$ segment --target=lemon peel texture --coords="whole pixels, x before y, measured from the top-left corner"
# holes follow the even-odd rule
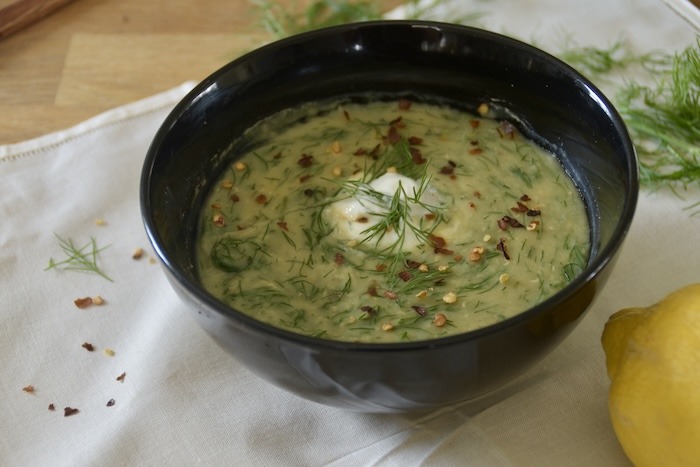
[[[602,344],[606,357],[607,372],[611,382],[608,403],[613,428],[627,456],[637,467],[652,466],[678,466],[699,465],[700,459],[700,283],[688,285],[670,294],[659,302],[648,307],[627,308],[614,313],[606,323],[602,336]]]

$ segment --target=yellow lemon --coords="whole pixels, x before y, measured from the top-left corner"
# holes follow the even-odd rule
[[[602,344],[605,352],[607,370],[611,383],[609,395],[609,410],[613,428],[627,456],[637,467],[652,466],[700,466],[700,283],[688,285],[672,293],[658,303],[646,308],[631,308],[620,310],[611,316],[602,334]]]

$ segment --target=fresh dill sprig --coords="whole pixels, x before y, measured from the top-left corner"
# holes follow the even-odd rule
[[[394,167],[398,172],[411,178],[417,179],[423,177],[425,170],[425,165],[415,163],[412,156],[409,142],[403,135],[395,144],[388,148],[381,159],[380,169],[384,172],[390,167]]]
[[[66,256],[65,260],[57,261],[50,257],[48,266],[43,270],[46,271],[52,269],[59,269],[96,274],[113,283],[113,280],[104,273],[98,265],[98,254],[109,246],[102,247],[98,247],[95,238],[91,237],[90,241],[81,247],[76,246],[71,238],[64,239],[57,234],[54,234],[58,241],[60,246]]]
[[[335,0],[314,0],[300,11],[293,6],[286,8],[271,0],[249,0],[260,9],[262,25],[269,34],[276,38],[280,38],[299,33],[328,26],[360,21],[376,20],[381,18],[381,12],[374,1],[365,0],[361,1]]]
[[[680,187],[686,188],[692,185],[700,186],[700,37],[696,37],[696,44],[676,53],[652,53],[636,55],[620,40],[608,48],[583,47],[566,49],[558,56],[601,84],[620,75],[624,79],[614,92],[612,100],[622,117],[632,137],[640,161],[640,179],[643,186],[654,189],[664,185],[674,190]],[[634,70],[634,79],[629,78]]]
[[[384,19],[383,13],[380,8],[381,3],[369,0],[313,0],[300,9],[294,5],[283,7],[273,0],[248,0],[259,8],[262,25],[267,32],[276,39],[299,33],[325,27],[349,23]],[[430,1],[408,0],[401,4],[404,9],[403,16],[407,19],[434,19],[437,15],[437,11],[443,6],[448,6],[451,0],[434,0]],[[476,12],[461,15],[451,18],[452,22],[463,24],[473,23],[482,17],[481,13]]]
[[[213,262],[221,269],[228,272],[239,272],[244,270],[254,263],[259,254],[262,256],[268,256],[262,244],[258,243],[253,238],[241,239],[227,236],[220,239],[214,244],[211,250],[211,257]]]
[[[424,170],[417,186],[410,191],[399,181],[397,188],[392,195],[377,191],[365,180],[354,180],[341,183],[343,190],[342,196],[353,198],[367,209],[368,214],[380,220],[362,231],[363,237],[359,244],[373,243],[378,246],[389,232],[393,232],[396,236],[396,241],[377,252],[381,255],[391,255],[402,250],[408,235],[412,234],[421,245],[427,243],[430,235],[438,225],[446,220],[444,212],[441,206],[426,202],[424,197],[429,187],[430,178]],[[433,218],[427,223],[425,215],[415,215],[416,210],[424,211]]]
[[[423,196],[427,190],[431,178],[424,174],[421,178],[418,187],[409,194],[400,182],[387,207],[386,212],[374,213],[369,214],[383,215],[383,220],[362,232],[368,235],[367,239],[371,239],[378,234],[382,235],[390,229],[396,232],[399,237],[399,249],[401,249],[409,232],[413,234],[420,244],[428,243],[430,235],[441,222],[445,221],[444,211],[440,206],[428,204],[423,200]],[[435,218],[428,226],[425,222],[425,216],[421,216],[417,224],[412,217],[412,208],[419,208],[428,212]]]
[[[378,220],[362,231],[358,246],[365,244],[370,245],[365,252],[377,261],[368,272],[382,275],[389,290],[400,290],[403,294],[410,288],[422,287],[423,282],[434,282],[435,278],[430,273],[421,273],[422,281],[411,280],[399,287],[401,280],[399,273],[410,268],[408,255],[404,249],[410,236],[419,247],[432,244],[431,236],[438,225],[447,221],[443,206],[427,201],[425,196],[430,184],[430,177],[424,172],[417,185],[409,189],[400,182],[392,194],[387,194],[376,190],[365,180],[347,181],[342,183],[341,196],[355,199],[364,207],[368,215]],[[376,269],[377,264],[382,264],[382,269]],[[362,269],[362,264],[355,267]]]
[[[691,184],[700,185],[700,36],[695,45],[677,54],[669,55],[667,63],[657,64],[652,71],[657,78],[655,87],[651,87],[630,83],[621,89],[616,96],[616,104],[633,137],[640,161],[640,174],[642,182],[653,188],[662,182],[672,187],[680,185],[686,187]]]
[[[399,239],[386,250],[391,251],[402,250],[406,239],[406,226],[410,226],[410,208],[408,195],[400,183],[393,196],[389,197],[382,193],[375,191],[370,186],[365,186],[358,188],[358,192],[364,197],[373,199],[374,202],[379,210],[375,211],[370,211],[369,214],[381,218],[378,222],[360,233],[365,236],[360,243],[368,243],[374,240],[377,246],[388,232],[395,232]]]
[[[580,72],[592,80],[605,80],[613,74],[637,65],[644,67],[663,62],[664,58],[656,53],[636,54],[632,52],[628,42],[621,38],[604,48],[589,46],[580,46],[574,43],[571,38],[567,37],[563,40],[564,45],[561,51],[557,54],[560,59],[573,66]]]

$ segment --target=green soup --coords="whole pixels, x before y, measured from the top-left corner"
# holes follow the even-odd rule
[[[519,313],[548,298],[569,283],[585,267],[590,247],[590,234],[585,205],[575,185],[555,157],[519,133],[509,122],[480,117],[443,106],[401,100],[390,102],[348,103],[307,110],[294,124],[274,125],[286,118],[283,112],[252,130],[262,142],[229,166],[208,196],[201,217],[198,272],[205,288],[226,304],[263,322],[298,333],[336,340],[358,342],[402,342],[443,337],[491,325]]]

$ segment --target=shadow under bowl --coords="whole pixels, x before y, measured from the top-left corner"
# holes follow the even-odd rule
[[[512,381],[553,349],[572,331],[604,284],[632,220],[638,196],[638,168],[633,146],[620,116],[599,90],[572,68],[536,48],[498,34],[462,26],[420,21],[379,21],[340,26],[307,33],[267,45],[231,62],[200,83],[175,107],[156,134],[146,156],[141,183],[141,207],[146,230],[173,287],[204,331],[249,369],[278,386],[313,401],[368,412],[399,412],[430,409],[474,398]],[[579,188],[587,206],[591,230],[592,252],[584,272],[556,295],[518,315],[488,327],[443,339],[391,344],[365,344],[331,341],[294,334],[258,321],[219,302],[200,285],[196,268],[198,216],[211,185],[245,146],[244,130],[278,111],[312,101],[372,93],[454,103],[470,111],[483,101],[497,108],[523,132],[557,155]]]

